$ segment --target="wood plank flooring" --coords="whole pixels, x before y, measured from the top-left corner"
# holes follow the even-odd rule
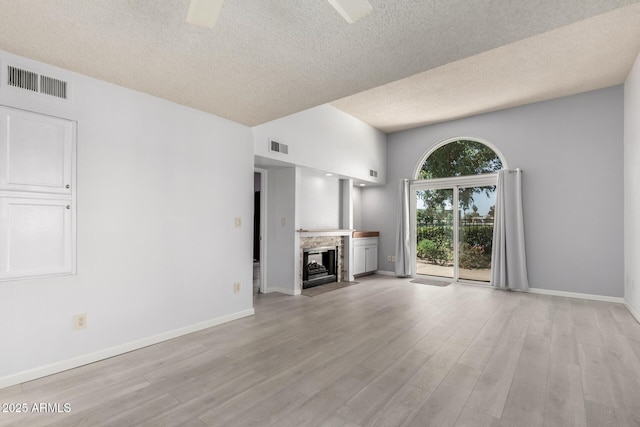
[[[313,297],[272,294],[255,296],[256,315],[79,368],[0,390],[0,403],[69,403],[70,413],[0,414],[0,426],[320,426],[453,426],[457,427],[614,426],[640,426],[640,326],[622,305],[458,285],[439,287],[411,283],[407,280],[375,275],[359,278],[360,284]]]

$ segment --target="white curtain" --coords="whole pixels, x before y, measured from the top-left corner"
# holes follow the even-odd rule
[[[498,175],[494,223],[491,284],[495,287],[505,289],[529,290],[526,265],[521,185],[521,171],[517,169],[512,171],[506,170],[499,170]]]
[[[411,253],[410,218],[410,198],[409,200],[410,191],[409,180],[405,179],[400,181],[400,187],[398,203],[396,237],[396,252],[395,273],[399,276],[410,276],[412,273],[412,266],[413,262]]]

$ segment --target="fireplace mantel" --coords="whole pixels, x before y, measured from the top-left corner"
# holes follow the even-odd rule
[[[334,229],[316,230],[300,229],[296,232],[300,233],[300,237],[321,237],[342,236],[351,236],[353,229]]]

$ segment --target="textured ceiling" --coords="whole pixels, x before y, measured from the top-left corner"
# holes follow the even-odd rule
[[[374,12],[354,24],[347,24],[325,0],[226,0],[213,30],[185,23],[189,0],[0,0],[0,49],[32,58],[222,116],[252,126],[334,100],[339,108],[385,130],[394,130],[563,95],[622,82],[624,66],[629,72],[628,56],[638,53],[639,9],[634,6],[619,10],[615,19],[596,17],[599,27],[563,27],[629,5],[638,5],[638,1],[608,0],[423,0],[370,1]],[[586,78],[600,81],[595,85],[571,80],[553,85],[557,72],[564,75],[589,74]],[[391,92],[384,87],[349,98],[340,99],[402,79]],[[570,52],[569,62],[580,61],[583,69],[577,70],[557,59]],[[601,61],[607,57],[618,67],[614,77],[609,76],[610,63]],[[517,85],[525,86],[518,95],[506,96]],[[453,106],[451,99],[468,104],[461,111]],[[601,47],[590,49],[585,33]],[[525,69],[527,82],[517,79]],[[548,68],[536,68],[551,60]],[[500,82],[510,82],[506,91]],[[619,34],[618,23],[626,29]],[[399,94],[387,101],[388,94]],[[481,70],[470,74],[468,68]],[[563,45],[565,50],[551,49]]]
[[[624,82],[640,50],[640,3],[638,3],[539,35],[466,58],[333,102],[334,106],[385,132],[392,132],[559,97],[616,85]]]

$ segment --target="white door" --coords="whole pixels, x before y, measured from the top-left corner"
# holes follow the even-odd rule
[[[366,270],[366,250],[365,246],[356,246],[354,243],[353,255],[354,253],[353,265],[354,269],[353,274],[355,275],[364,273]]]
[[[74,132],[73,122],[62,119],[26,111],[19,110],[6,107],[0,107],[0,185],[0,191],[7,190],[46,193],[71,194]]]
[[[38,198],[18,198],[0,197],[0,266],[0,280],[53,275],[70,274],[74,272],[73,233],[73,211],[69,200],[57,199],[50,200]]]
[[[365,264],[365,268],[367,272],[369,272],[377,270],[378,255],[377,250],[377,245],[371,245],[366,247],[366,251],[365,256],[366,257]]]

